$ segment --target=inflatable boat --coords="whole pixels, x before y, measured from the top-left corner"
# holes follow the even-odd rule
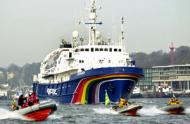
[[[169,113],[170,114],[183,114],[183,113],[185,109],[182,104],[171,104],[173,105],[168,105],[161,108],[160,109]]]
[[[137,116],[137,111],[142,108],[142,106],[137,104],[131,104],[126,106],[125,106],[121,108],[117,106],[113,106],[112,109],[121,114],[129,116]]]
[[[24,116],[25,117],[30,120],[37,121],[42,121],[48,118],[49,115],[53,114],[53,111],[54,113],[57,109],[57,107],[55,103],[56,102],[49,101],[45,101],[38,104],[35,104],[35,105],[24,108],[17,110],[14,111],[14,112]]]

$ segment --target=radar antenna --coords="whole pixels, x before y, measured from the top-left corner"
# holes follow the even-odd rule
[[[122,17],[121,20],[121,38],[119,44],[121,46],[122,46],[124,51],[125,51],[125,47],[124,40],[125,39],[124,36],[124,17]]]
[[[90,11],[89,20],[87,23],[84,23],[89,25],[89,41],[88,45],[94,45],[96,41],[96,33],[97,35],[96,30],[96,26],[97,24],[101,25],[103,23],[101,22],[97,22],[97,15],[96,11],[97,9],[96,4],[96,0],[92,0]]]

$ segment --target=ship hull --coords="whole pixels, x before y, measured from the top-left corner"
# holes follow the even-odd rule
[[[72,75],[69,81],[58,83],[47,83],[49,84],[41,83],[34,83],[33,86],[33,91],[37,93],[38,97],[41,99],[53,99],[58,102],[65,104],[65,103],[82,104],[94,104],[104,102],[105,98],[105,92],[106,90],[109,96],[109,97],[112,102],[116,102],[122,97],[126,99],[128,99],[135,85],[139,78],[143,76],[143,72],[142,69],[134,67],[115,67],[109,68],[102,68],[94,69],[86,71]]]

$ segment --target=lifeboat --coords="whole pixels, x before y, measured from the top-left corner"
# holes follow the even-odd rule
[[[24,116],[27,119],[34,121],[42,121],[47,119],[49,115],[53,114],[57,109],[57,107],[55,103],[51,101],[45,101],[47,102],[42,102],[38,104],[36,104],[32,106],[20,109],[19,110],[15,110],[14,112]]]

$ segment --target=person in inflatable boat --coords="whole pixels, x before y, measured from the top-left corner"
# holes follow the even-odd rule
[[[182,101],[176,98],[177,97],[173,97],[169,99],[168,104],[169,105],[182,104]]]
[[[126,99],[122,98],[120,98],[118,106],[121,108],[128,105],[128,101]]]

